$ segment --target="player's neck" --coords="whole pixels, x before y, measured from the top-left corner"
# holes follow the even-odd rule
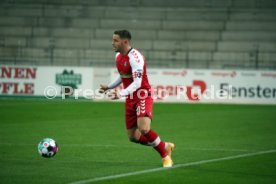
[[[119,52],[123,55],[127,55],[131,49],[133,47],[130,46],[128,46],[126,47],[125,48],[122,52]]]

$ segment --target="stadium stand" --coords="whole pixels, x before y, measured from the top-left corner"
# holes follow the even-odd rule
[[[148,65],[152,67],[177,68],[181,67],[192,68],[214,68],[223,69],[229,68],[252,69],[276,69],[276,0],[195,0],[191,1],[183,0],[173,0],[169,1],[161,0],[66,0],[1,0],[0,5],[0,64],[23,64],[75,66],[114,66],[114,55],[111,44],[111,37],[115,29],[129,29],[133,35],[133,46],[139,48],[144,54],[148,61]]]

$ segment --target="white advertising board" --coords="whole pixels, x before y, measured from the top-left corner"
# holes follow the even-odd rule
[[[248,71],[226,70],[203,70],[181,69],[148,69],[148,75],[149,81],[155,92],[155,101],[166,102],[178,102],[182,103],[186,102],[219,103],[230,103],[253,104],[276,104],[276,71]],[[111,81],[118,75],[117,69],[111,69]]]
[[[196,103],[229,103],[252,104],[276,104],[276,71],[251,71],[229,70],[203,70],[181,69],[148,69],[148,75],[149,81],[153,88],[155,101],[163,102]],[[106,84],[113,80],[118,76],[117,70],[108,68],[76,67],[62,67],[30,66],[0,66],[0,96],[46,96],[50,98],[61,95],[62,86],[71,86],[74,90],[74,98],[77,99],[78,97],[93,98],[93,94],[100,83]],[[81,93],[88,90],[93,93]]]
[[[6,95],[29,96],[46,96],[50,97],[61,96],[61,92],[62,86],[70,86],[75,91],[79,90],[92,89],[93,83],[93,68],[67,67],[63,67],[27,66],[0,66],[0,95]]]

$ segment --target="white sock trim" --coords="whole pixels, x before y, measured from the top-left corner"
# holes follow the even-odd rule
[[[168,150],[168,143],[165,142],[165,149]]]
[[[159,137],[159,135],[153,142],[149,143],[149,145],[155,147],[159,145],[161,141]]]

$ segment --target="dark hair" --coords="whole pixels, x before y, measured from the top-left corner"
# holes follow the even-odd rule
[[[114,35],[115,34],[120,36],[120,38],[124,38],[130,40],[131,40],[131,35],[129,31],[127,30],[118,30],[114,31]]]

